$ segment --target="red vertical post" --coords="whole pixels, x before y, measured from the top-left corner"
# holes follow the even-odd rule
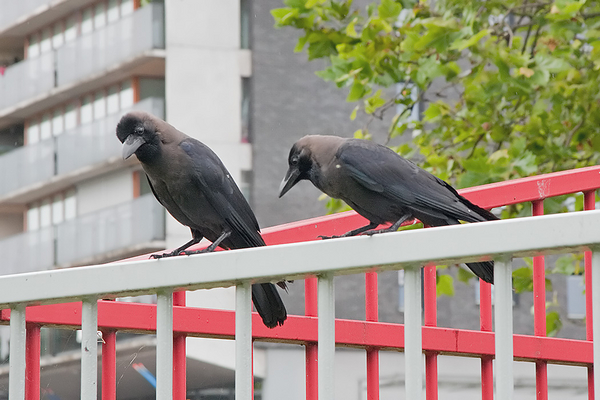
[[[41,350],[40,333],[40,325],[36,324],[26,324],[26,373],[25,398],[29,400],[40,400],[40,354]]]
[[[103,340],[102,347],[102,393],[102,400],[116,400],[116,331],[112,329],[102,329],[102,336]]]
[[[424,326],[437,326],[437,302],[436,279],[436,265],[429,265],[424,267]],[[437,352],[425,352],[425,359],[426,385],[426,396],[427,400],[438,400],[438,377]]]
[[[367,400],[379,400],[379,350],[376,348],[367,348],[366,353],[367,389]],[[369,272],[365,274],[365,321],[378,322],[378,277],[376,272]]]
[[[306,361],[306,400],[318,400],[318,348],[316,343],[306,343],[305,353]],[[318,310],[317,277],[311,277],[306,279],[305,280],[305,316],[318,316]]]
[[[492,330],[492,311],[491,288],[491,284],[479,279],[480,291],[480,331],[491,332]],[[494,377],[493,376],[493,357],[487,356],[481,358],[482,399],[483,400],[493,400]]]
[[[587,250],[584,255],[585,280],[586,288],[585,292],[586,298],[586,340],[591,341],[593,340],[593,329],[592,322],[593,324],[592,307],[593,307],[591,286],[592,278],[592,252]],[[594,369],[593,364],[588,366],[588,400],[594,400]],[[584,193],[584,210],[595,210],[595,190]]]
[[[174,333],[173,340],[173,400],[186,400],[186,335],[183,333]],[[173,306],[186,306],[186,291],[173,292]]]
[[[534,336],[546,337],[546,293],[545,270],[545,260],[544,256],[533,257],[533,285],[534,307]],[[548,396],[547,367],[547,362],[543,361],[536,361],[536,400],[547,400]],[[543,200],[532,201],[532,215],[537,216],[544,214],[544,209]]]

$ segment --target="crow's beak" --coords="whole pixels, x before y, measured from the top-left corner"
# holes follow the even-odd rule
[[[146,143],[143,137],[138,135],[130,134],[126,139],[123,145],[123,149],[122,153],[123,159],[128,159],[131,155],[135,153],[139,147]]]
[[[300,174],[301,176],[300,170],[296,167],[290,167],[280,185],[280,191],[279,196],[280,198],[291,189],[294,185],[300,181]]]

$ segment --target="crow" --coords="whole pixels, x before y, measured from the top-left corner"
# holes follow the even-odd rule
[[[359,214],[369,220],[370,224],[345,233],[340,237],[353,236],[363,233],[372,234],[397,230],[403,222],[415,218],[430,226],[441,226],[459,224],[460,220],[468,222],[479,222],[499,219],[494,214],[472,203],[458,194],[452,186],[405,159],[390,149],[367,140],[353,139],[346,139],[334,136],[311,135],[303,137],[294,144],[289,154],[288,160],[289,168],[281,184],[279,197],[283,196],[297,183],[302,180],[309,180],[320,190],[331,197],[343,200]],[[489,283],[493,283],[493,261],[467,263],[468,267],[480,278]],[[385,223],[393,223],[388,229],[374,230],[377,226]]]
[[[117,137],[123,144],[123,158],[126,159],[135,154],[143,167],[152,191],[156,198],[178,222],[190,228],[192,236],[190,241],[169,253],[155,254],[150,257],[157,258],[214,251],[217,247],[232,249],[266,246],[259,232],[259,225],[251,208],[222,162],[211,149],[199,141],[186,135],[161,119],[144,112],[134,111],[123,116],[116,128]],[[285,307],[274,285],[270,283],[252,284],[252,296],[254,304],[265,325],[270,328],[283,324],[287,316]],[[191,246],[201,241],[204,237],[213,243],[206,249],[198,251],[185,251]]]

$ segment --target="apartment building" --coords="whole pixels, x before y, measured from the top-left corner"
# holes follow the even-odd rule
[[[210,146],[221,158],[255,210],[262,227],[323,214],[318,191],[305,181],[280,201],[277,197],[278,186],[286,169],[287,154],[293,142],[307,134],[351,135],[365,121],[348,119],[354,105],[344,103],[345,93],[324,83],[313,74],[321,65],[307,62],[305,55],[292,53],[297,32],[274,29],[269,10],[282,6],[282,0],[0,0],[0,254],[0,275],[108,262],[122,258],[175,247],[189,240],[189,230],[172,219],[154,199],[136,159],[123,160],[114,129],[121,115],[132,109],[149,111]],[[229,341],[187,339],[189,399],[233,398],[233,343]],[[257,394],[265,399],[303,399],[303,347],[257,345],[254,359]],[[78,336],[74,331],[43,329],[42,385],[48,398],[78,399]],[[134,361],[154,370],[155,355],[152,337],[119,333],[117,371],[119,376],[118,397],[126,399],[154,398],[154,389],[133,366]],[[440,326],[477,327],[476,285],[461,286],[454,299],[442,298],[439,303]],[[365,399],[363,352],[341,349],[337,357],[337,391],[343,399]],[[477,361],[464,359],[457,365],[440,363],[440,391],[446,396],[474,397],[479,376]],[[363,318],[362,277],[336,278],[336,316],[343,318]],[[402,321],[402,279],[396,273],[385,273],[380,280],[381,321]],[[402,390],[403,354],[381,353],[382,398],[398,397]],[[233,290],[213,290],[188,293],[188,305],[217,308],[234,308]],[[283,297],[290,313],[303,314],[302,283],[297,281]],[[530,299],[516,299],[516,330],[528,330]],[[566,376],[561,382],[571,385],[570,399],[585,382],[584,375]],[[9,340],[6,327],[0,326],[0,359],[6,360]],[[0,400],[7,386],[6,369],[0,364]],[[576,322],[565,324],[567,335],[577,336],[579,332]],[[533,387],[533,378],[523,384],[527,390]],[[377,121],[371,127],[377,136]],[[532,370],[521,375],[532,377]]]

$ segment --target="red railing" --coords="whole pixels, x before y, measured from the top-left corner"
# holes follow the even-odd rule
[[[434,266],[426,266],[424,274],[424,326],[422,332],[423,348],[426,358],[426,395],[428,400],[437,399],[437,354],[469,356],[481,358],[482,400],[493,399],[493,378],[494,336],[492,329],[491,285],[480,281],[480,331],[437,327],[436,271]],[[534,336],[514,335],[514,359],[536,362],[536,399],[541,400],[548,399],[547,362],[584,366],[588,367],[588,391],[590,400],[594,397],[592,346],[592,290],[586,290],[586,341],[546,337],[545,280],[544,256],[534,257]],[[517,203],[532,202],[534,216],[543,214],[543,199],[571,193],[583,192],[585,210],[595,209],[595,192],[600,186],[600,166],[596,166],[510,181],[462,190],[463,195],[484,208],[492,208]],[[336,319],[335,325],[336,344],[366,349],[367,377],[367,399],[374,400],[379,399],[379,350],[404,349],[404,325],[378,322],[377,273],[371,272],[365,275],[365,321]],[[228,311],[185,307],[185,293],[178,293],[174,298],[174,399],[185,399],[185,336],[234,339],[234,311]],[[156,305],[98,301],[98,326],[103,333],[102,358],[102,399],[116,399],[115,333],[120,330],[152,333],[156,330]],[[306,399],[317,400],[317,291],[316,278],[308,277],[305,282],[305,315],[290,315],[284,326],[272,330],[264,327],[258,316],[253,314],[253,339],[305,344],[306,352]],[[81,303],[68,303],[28,307],[26,313],[27,328],[26,399],[39,400],[40,388],[40,327],[46,326],[74,328],[81,325]],[[364,219],[353,212],[347,212],[264,229],[263,235],[268,245],[317,240],[317,235],[331,235],[343,233],[364,223]],[[591,283],[591,255],[585,253],[585,281]],[[1,310],[0,321],[9,321],[10,310]],[[148,256],[135,257],[142,260]]]

